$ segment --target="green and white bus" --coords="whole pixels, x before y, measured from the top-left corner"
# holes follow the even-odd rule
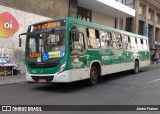
[[[29,26],[27,33],[20,34],[19,39],[19,44],[21,47],[21,35],[26,35],[25,58],[25,64],[27,68],[26,73],[26,78],[28,82],[42,82],[40,83],[48,82],[52,82],[67,83],[87,79],[91,85],[97,84],[98,77],[113,73],[129,70],[135,71],[133,73],[138,73],[140,67],[144,67],[150,64],[150,55],[148,39],[147,37],[131,33],[108,27],[77,19],[69,17],[65,19],[56,19],[35,24]]]

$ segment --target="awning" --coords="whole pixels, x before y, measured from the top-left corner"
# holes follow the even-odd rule
[[[117,18],[130,17],[135,17],[135,10],[123,4],[121,4],[121,3],[114,0],[78,0],[78,5],[87,9],[89,9],[93,11],[97,12],[113,17]]]

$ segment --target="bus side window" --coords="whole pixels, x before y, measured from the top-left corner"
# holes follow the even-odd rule
[[[91,49],[95,49],[100,48],[100,44],[99,35],[99,31],[94,29],[87,28],[88,44],[88,47]]]
[[[80,32],[79,35],[79,41],[74,41],[74,50],[79,50],[84,51],[85,47],[84,40],[84,34]]]
[[[71,52],[71,57],[70,55],[71,60],[73,60],[77,58],[79,56],[84,54],[85,52],[85,46],[84,39],[84,35],[81,31],[79,34],[79,41],[75,41],[74,39],[73,44],[74,46],[72,51]]]
[[[143,49],[143,39],[140,39],[141,49],[142,51]]]
[[[131,50],[137,50],[137,38],[133,37],[129,37],[131,38]]]
[[[147,50],[147,40],[143,39],[143,50]]]
[[[100,39],[100,37],[99,30],[95,30],[95,33],[98,45],[98,48],[101,48]]]
[[[137,38],[135,38],[135,42],[137,45]]]
[[[102,49],[105,49],[105,32],[104,31],[100,31],[99,33],[100,37],[100,41]]]
[[[116,41],[117,49],[122,49],[122,38],[121,34],[116,34]]]
[[[112,34],[111,32],[101,31],[100,30],[100,35],[101,45],[102,49],[113,49],[113,43],[115,40],[116,43],[116,37],[114,33]],[[114,41],[112,40],[113,38],[114,40]],[[114,35],[113,36],[113,34],[114,34]]]
[[[108,32],[108,35],[109,41],[112,41],[112,36],[111,32]]]
[[[112,49],[113,48],[112,43],[112,33],[110,32],[106,33],[108,34],[107,39],[107,41],[108,49]]]
[[[121,43],[122,42],[122,38],[121,34],[117,34],[117,42]]]
[[[142,43],[140,38],[137,38],[137,46],[138,50],[142,50]]]
[[[117,46],[117,41],[116,34],[114,33],[112,33],[112,43],[113,49],[118,49]]]
[[[129,35],[128,38],[128,43],[132,42],[131,41]]]
[[[148,45],[148,40],[146,40],[146,45]]]
[[[127,50],[128,40],[128,36],[124,35],[122,35],[122,48],[125,50]]]
[[[130,36],[128,36],[127,49],[127,50],[131,50],[131,41]]]
[[[140,41],[143,46],[143,39],[140,40],[142,41]]]

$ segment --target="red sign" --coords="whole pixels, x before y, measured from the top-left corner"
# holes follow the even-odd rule
[[[11,13],[5,12],[3,13],[1,13],[0,16],[0,37],[2,37],[7,38],[11,36],[15,33],[16,33],[19,28],[19,24],[15,18],[14,19],[13,15],[9,14]]]

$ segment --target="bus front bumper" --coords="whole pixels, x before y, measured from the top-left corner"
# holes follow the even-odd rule
[[[37,83],[40,81],[38,80],[46,80],[46,83],[58,82],[61,83],[61,82],[66,83],[71,82],[71,79],[69,71],[64,71],[64,72],[57,74],[30,74],[26,72],[26,78],[27,82],[32,83],[38,82]]]

